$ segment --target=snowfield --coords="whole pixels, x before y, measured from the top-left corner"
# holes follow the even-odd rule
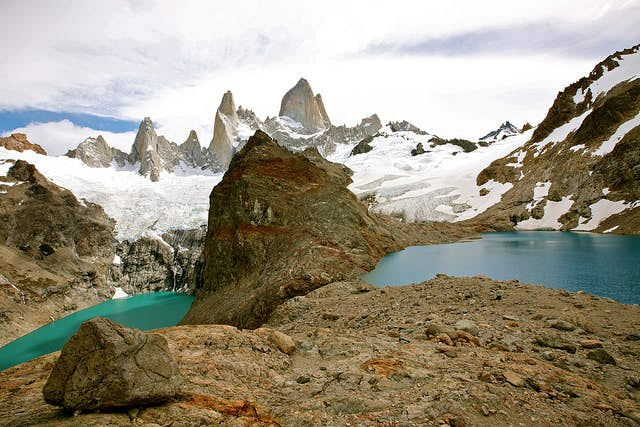
[[[531,137],[533,130],[497,142],[487,147],[481,147],[467,154],[458,146],[447,144],[431,148],[429,141],[433,135],[419,135],[412,132],[392,132],[385,126],[371,143],[373,151],[349,157],[350,150],[340,149],[328,159],[343,163],[354,171],[353,182],[349,187],[359,198],[374,196],[377,203],[372,209],[382,213],[401,216],[408,221],[460,221],[474,217],[500,201],[502,195],[512,187],[512,183],[502,184],[491,181],[480,187],[476,185],[476,176],[493,161],[503,157],[525,144]],[[415,157],[410,154],[420,141],[427,153]],[[483,196],[479,195],[481,187],[489,192]]]
[[[79,160],[65,157],[43,156],[31,151],[19,152],[0,148],[0,159],[21,159],[33,164],[43,175],[56,184],[72,191],[77,198],[101,205],[109,216],[116,220],[116,231],[118,240],[134,240],[144,235],[153,236],[174,229],[196,228],[207,223],[209,204],[209,195],[214,186],[221,181],[223,175],[193,175],[195,171],[185,168],[178,174],[161,173],[159,182],[155,183],[137,173],[137,166],[125,168],[91,168]],[[5,162],[3,169],[8,169]]]

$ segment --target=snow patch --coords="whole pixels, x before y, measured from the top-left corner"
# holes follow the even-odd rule
[[[121,265],[121,258],[116,253],[112,262],[113,265],[117,265],[117,266]]]
[[[115,287],[115,291],[112,297],[112,299],[120,299],[125,298],[129,296],[121,287]]]
[[[603,231],[603,234],[610,233],[614,231],[619,228],[619,225],[617,225],[615,226]]]
[[[534,194],[533,196],[533,200],[527,205],[527,209],[530,211],[541,202],[544,198],[548,196],[549,190],[552,184],[551,182],[537,182],[533,190]]]
[[[591,205],[590,204],[591,218],[584,218],[580,217],[578,226],[572,229],[576,231],[591,231],[597,228],[602,221],[613,215],[620,213],[630,206],[624,201],[611,201],[606,199],[602,199]]]
[[[620,64],[609,72],[605,67],[603,75],[589,86],[588,90],[591,90],[594,100],[599,96],[606,93],[618,84],[622,82],[634,80],[640,76],[640,52],[636,52],[632,54],[622,56],[621,59],[615,59]]]
[[[570,149],[571,151],[576,152],[580,150],[582,150],[586,148],[586,145],[584,144],[580,144],[570,147]]]
[[[562,224],[558,221],[561,216],[568,212],[575,201],[571,200],[572,195],[562,197],[562,200],[558,202],[547,200],[544,210],[544,216],[540,219],[530,218],[517,224],[515,228],[518,230],[542,230],[549,229],[558,230],[561,228]]]

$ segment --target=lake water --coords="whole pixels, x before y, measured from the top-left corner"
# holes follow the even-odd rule
[[[382,258],[374,270],[362,278],[375,285],[400,285],[424,281],[440,273],[456,276],[484,275],[501,280],[517,279],[523,282],[572,291],[582,291],[610,298],[623,303],[640,304],[640,237],[566,232],[535,232],[524,232],[484,233],[479,240],[449,244],[410,247]]]
[[[133,296],[126,298],[110,300],[92,307],[76,312],[42,327],[0,348],[0,371],[10,367],[52,352],[60,350],[69,338],[78,330],[80,325],[85,321],[98,316],[106,317],[125,326],[146,330],[177,325],[182,319],[191,306],[194,297],[186,294],[170,292],[159,292]]]

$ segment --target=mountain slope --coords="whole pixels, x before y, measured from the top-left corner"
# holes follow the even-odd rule
[[[596,66],[590,74],[560,92],[542,123],[536,128],[530,140],[521,148],[494,162],[478,175],[477,184],[482,185],[490,180],[514,187],[502,196],[502,201],[477,219],[500,228],[578,230],[635,234],[640,233],[640,81],[640,48],[636,46],[609,56]]]

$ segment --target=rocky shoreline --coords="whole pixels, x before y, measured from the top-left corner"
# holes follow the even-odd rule
[[[0,373],[0,425],[8,425],[288,425],[452,425],[638,425],[640,418],[640,307],[582,293],[572,293],[508,281],[495,281],[484,277],[458,278],[441,275],[432,280],[408,286],[376,288],[360,281],[336,282],[279,306],[264,327],[253,331],[218,325],[185,325],[155,331],[165,337],[186,383],[176,400],[159,406],[117,412],[79,414],[75,417],[45,403],[40,392],[58,355],[50,354]],[[295,344],[294,352],[271,338],[274,330],[288,335]]]

